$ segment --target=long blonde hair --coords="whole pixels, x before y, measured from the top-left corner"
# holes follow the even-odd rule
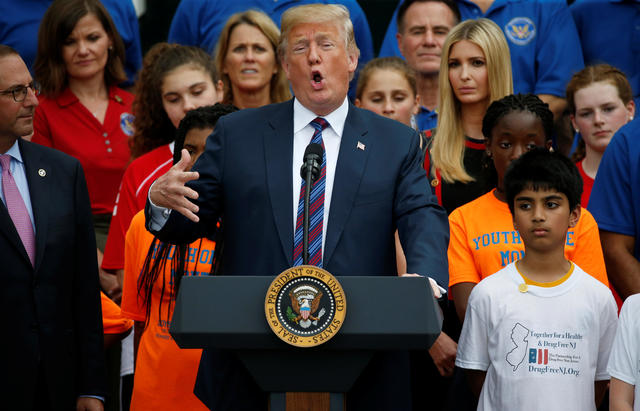
[[[431,156],[434,167],[438,169],[443,180],[449,183],[459,181],[465,183],[471,182],[475,179],[467,173],[464,167],[465,136],[461,119],[461,104],[454,94],[449,79],[448,59],[452,46],[459,41],[466,40],[471,42],[481,48],[485,56],[488,78],[489,98],[487,106],[492,102],[512,93],[513,87],[510,54],[507,42],[500,28],[491,20],[484,18],[473,20],[467,20],[454,27],[448,35],[443,46],[439,77],[439,105],[438,122],[431,149]]]

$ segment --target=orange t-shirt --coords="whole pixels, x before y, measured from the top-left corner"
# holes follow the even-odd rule
[[[514,228],[511,214],[507,204],[497,199],[492,191],[452,211],[449,217],[450,231],[450,239],[448,251],[449,269],[449,286],[464,282],[478,283],[484,278],[500,270],[510,263],[524,256],[524,247],[519,234]],[[584,207],[576,226],[568,230],[565,247],[566,258],[609,287],[597,224],[592,216]]]
[[[120,307],[101,291],[101,301],[103,325],[103,330],[104,334],[121,334],[131,329],[133,325],[133,321],[130,319],[122,316]]]
[[[170,300],[171,274],[171,261],[167,261],[164,273],[160,274],[153,288],[149,323],[141,338],[137,355],[131,406],[131,410],[208,410],[193,393],[198,367],[202,350],[198,349],[180,349],[169,333],[170,322],[167,322],[167,312]],[[136,321],[145,321],[146,312],[142,298],[138,298],[138,278],[148,251],[153,240],[153,235],[148,232],[144,225],[144,211],[139,211],[132,220],[125,241],[124,280],[122,302],[122,314]],[[215,243],[206,239],[201,239],[190,244],[186,270],[188,275],[209,275]],[[162,304],[162,313],[157,312],[164,280],[165,291]],[[169,259],[174,255],[173,248],[169,253]]]

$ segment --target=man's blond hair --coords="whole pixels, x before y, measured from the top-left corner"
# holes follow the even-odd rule
[[[333,24],[337,26],[345,42],[345,47],[348,53],[354,53],[357,59],[360,53],[356,43],[354,31],[348,10],[344,5],[328,4],[309,4],[290,8],[284,12],[281,18],[281,31],[278,52],[282,62],[286,56],[287,42],[288,36],[292,28],[298,25],[308,23],[326,23]]]

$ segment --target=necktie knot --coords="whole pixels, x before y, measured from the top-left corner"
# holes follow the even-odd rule
[[[7,154],[3,154],[1,155],[0,156],[0,164],[2,167],[2,172],[10,172],[10,164],[11,156]]]
[[[329,124],[324,118],[320,117],[316,117],[315,119],[310,122],[310,124],[314,127],[317,132],[321,132],[329,126]]]

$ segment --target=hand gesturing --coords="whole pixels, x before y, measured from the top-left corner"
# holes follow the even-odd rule
[[[186,149],[181,150],[181,159],[166,173],[157,179],[151,187],[149,195],[152,202],[157,206],[171,209],[179,212],[192,221],[198,222],[199,218],[196,214],[199,210],[198,206],[191,202],[189,199],[198,199],[198,193],[185,185],[188,182],[199,178],[198,172],[187,171],[192,167],[191,157]]]

